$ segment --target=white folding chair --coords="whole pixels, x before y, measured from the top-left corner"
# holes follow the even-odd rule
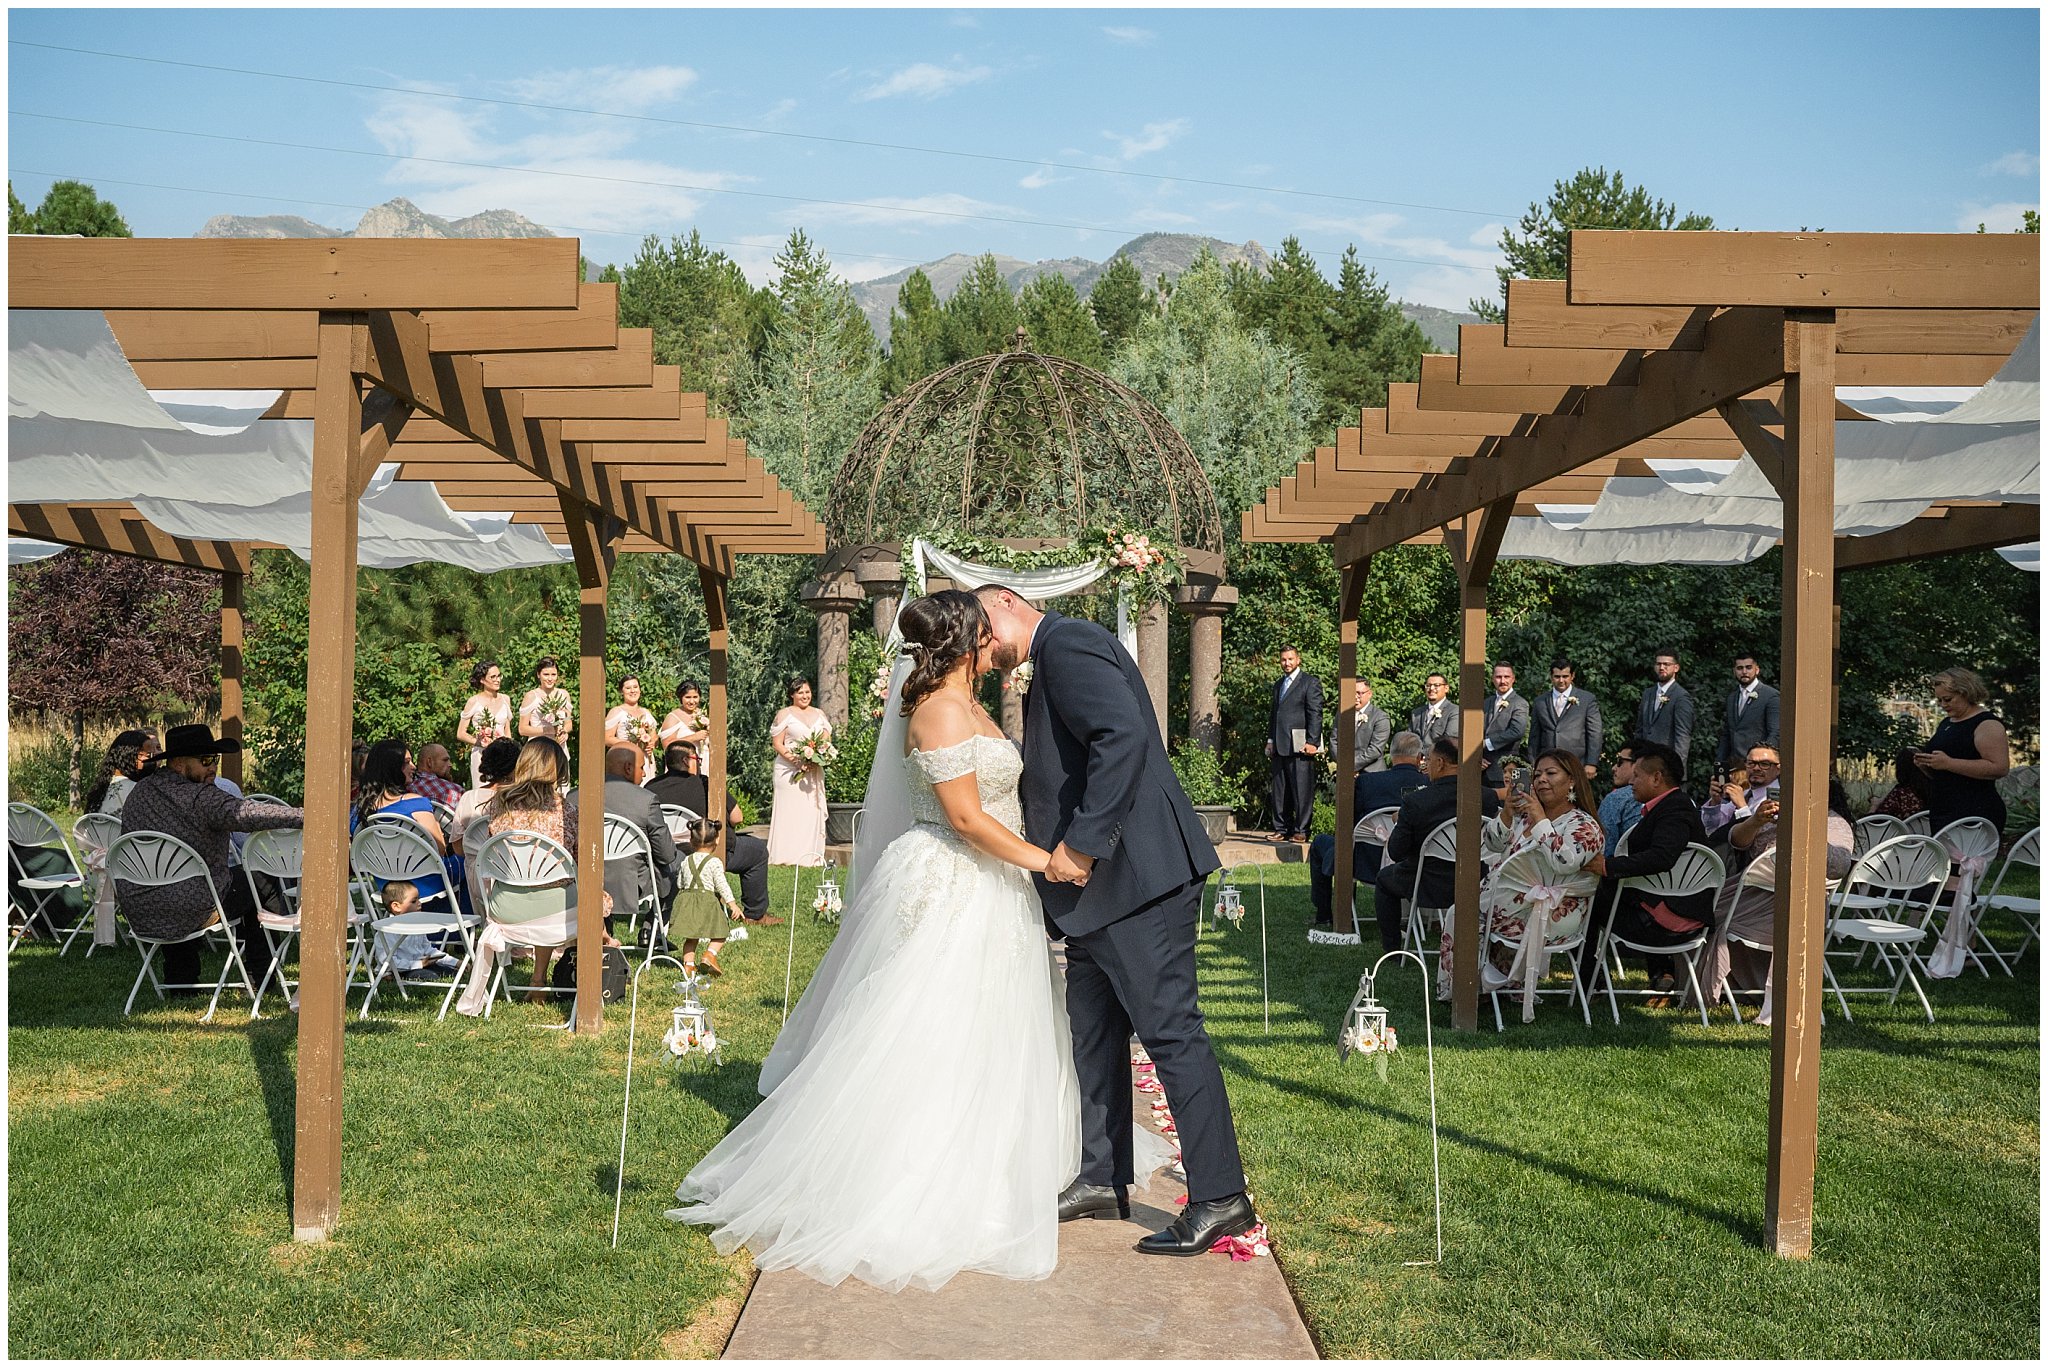
[[[99,897],[104,890],[111,900],[112,887],[105,872],[105,857],[113,842],[121,833],[121,821],[116,815],[87,812],[74,823],[72,835],[80,853],[87,878],[84,890],[86,901],[85,922],[91,922],[95,915]],[[85,957],[89,958],[98,945],[97,938],[89,938]],[[115,943],[118,943],[118,917],[115,932]]]
[[[205,861],[187,843],[165,833],[138,831],[118,836],[107,853],[108,877],[139,887],[161,887],[197,880],[203,885],[215,911],[210,923],[184,936],[166,938],[147,936],[130,923],[130,935],[144,949],[141,969],[124,1006],[124,1017],[132,1012],[132,1002],[146,978],[162,1000],[164,988],[204,989],[206,982],[165,983],[157,979],[152,966],[158,951],[164,946],[205,939],[217,931],[226,941],[227,953],[203,1022],[212,1020],[231,968],[239,974],[244,988],[255,1001],[256,991],[243,958],[237,929],[227,917]]]
[[[1684,967],[1692,1000],[1698,1006],[1703,1026],[1709,1024],[1707,1007],[1697,979],[1697,961],[1714,933],[1711,911],[1705,924],[1687,940],[1668,944],[1641,944],[1616,934],[1612,914],[1603,928],[1598,956],[1598,972],[1606,978],[1607,996],[1614,1025],[1619,1023],[1617,995],[1622,992],[1644,997],[1653,995],[1654,989],[1618,990],[1608,956],[1627,950],[1638,954],[1676,957]],[[1669,871],[1620,879],[1616,887],[1614,912],[1618,914],[1621,895],[1632,888],[1668,901],[1719,891],[1726,877],[1725,865],[1717,852],[1697,843],[1689,843]]]
[[[1903,819],[1904,834],[1927,836],[1932,835],[1931,815],[1924,810],[1915,813]]]
[[[60,930],[48,914],[48,904],[66,890],[85,888],[85,873],[57,823],[42,810],[28,803],[8,802],[9,858],[16,877],[16,885],[26,896],[26,902],[15,902],[13,909],[22,918],[9,943],[9,953],[23,939],[32,921],[40,919],[53,939],[61,937],[60,958],[80,933],[90,929],[90,917],[84,915],[71,928]],[[20,847],[59,850],[68,866],[68,872],[32,876],[21,861]]]
[[[607,813],[604,818],[603,843],[604,862],[608,866],[615,862],[639,863],[649,892],[637,899],[629,915],[628,935],[624,940],[627,945],[637,944],[637,923],[643,912],[651,918],[650,946],[660,945],[664,929],[660,901],[660,888],[650,842],[646,832],[630,821],[616,814]]]
[[[1535,997],[1561,992],[1580,1003],[1584,1023],[1590,1027],[1589,997],[1578,966],[1578,954],[1585,940],[1584,921],[1580,930],[1571,936],[1552,941],[1547,938],[1541,948],[1532,948],[1532,953],[1544,955],[1544,966],[1538,977],[1548,976],[1550,958],[1561,954],[1566,956],[1572,984],[1566,989],[1535,989]],[[1542,864],[1542,852],[1534,846],[1527,847],[1504,860],[1492,875],[1496,882],[1506,878],[1532,884],[1543,881],[1542,876],[1548,872]],[[1506,947],[1518,958],[1523,952],[1523,939],[1510,937],[1489,925],[1486,942]],[[1519,995],[1520,985],[1518,981],[1489,992],[1498,1032],[1505,1028],[1499,1000],[1502,992]],[[1482,965],[1488,960],[1483,946],[1481,955]]]
[[[296,1000],[297,980],[287,979],[283,963],[300,932],[299,888],[303,861],[303,831],[296,829],[270,829],[252,833],[243,848],[241,867],[258,910],[258,924],[271,948],[270,966],[257,988],[250,1016],[255,1019],[264,993],[274,975],[289,1008]],[[277,881],[290,912],[286,915],[273,912],[265,905],[255,877],[260,874]]]
[[[1955,887],[1944,891],[1950,904],[1936,948],[1955,939],[1961,951],[1988,979],[1989,970],[1972,945],[1979,937],[1977,928],[1980,905],[1978,883],[1997,857],[2002,840],[2001,831],[1985,817],[1959,818],[1933,835],[1953,860]],[[1920,956],[1914,951],[1922,969],[1931,978],[1935,977],[1928,958]],[[1944,894],[1936,894],[1937,907]]]
[[[245,800],[281,806],[298,806],[283,798],[266,793],[245,793]]]
[[[1848,941],[1875,947],[1882,962],[1889,966],[1897,949],[1897,974],[1889,989],[1879,987],[1843,989],[1825,955],[1821,958],[1824,973],[1847,1020],[1853,1020],[1844,995],[1849,992],[1888,993],[1888,1002],[1895,1002],[1901,988],[1911,983],[1931,1025],[1934,1019],[1931,1006],[1914,973],[1915,950],[1924,937],[1932,917],[1934,898],[1924,890],[1945,884],[1953,864],[1946,849],[1930,836],[1908,834],[1884,841],[1861,857],[1828,900],[1827,942]]]
[[[1773,845],[1757,855],[1743,870],[1738,882],[1738,891],[1743,888],[1775,891],[1775,865],[1776,847]],[[1726,937],[1728,942],[1774,958],[1774,945],[1737,934],[1731,930]],[[1736,998],[1737,990],[1732,983],[1724,983],[1723,988],[1739,1025],[1742,1021]],[[1767,989],[1758,1009],[1759,1024],[1762,1024],[1767,997]]]
[[[2012,968],[2038,936],[2040,921],[2040,897],[2005,893],[2003,889],[2008,875],[2015,864],[2027,866],[2039,871],[2041,828],[2036,826],[2015,842],[1987,890],[1978,897],[1979,918],[1975,933],[1979,943],[2011,974]],[[2022,923],[2025,934],[2018,948],[2012,951],[2009,959],[1994,948],[1983,930],[1983,916],[1993,910],[2008,912]]]
[[[444,1019],[462,976],[475,955],[470,929],[481,923],[479,917],[460,913],[443,859],[413,819],[404,816],[398,820],[372,820],[361,825],[351,842],[350,857],[354,872],[381,883],[402,880],[418,884],[429,878],[439,878],[442,890],[423,898],[419,910],[394,916],[371,914],[371,932],[390,936],[457,934],[464,949],[436,1020]],[[359,1017],[367,1019],[380,981],[388,973],[405,990],[388,951],[380,958],[373,950],[369,956],[368,994]],[[442,908],[430,911],[426,904],[441,899]]]
[[[661,812],[672,837],[681,844],[689,841],[688,824],[700,820],[700,815],[683,806],[670,804],[661,804]]]
[[[1429,953],[1423,924],[1425,911],[1436,916],[1439,935],[1443,915],[1447,908],[1423,907],[1422,886],[1428,864],[1433,860],[1448,864],[1455,870],[1457,855],[1455,819],[1442,822],[1427,835],[1418,851],[1415,881],[1407,907],[1407,928],[1417,953],[1427,961]]]
[[[1859,857],[1869,849],[1878,844],[1897,835],[1908,834],[1906,824],[1903,819],[1887,814],[1873,814],[1857,820],[1854,824],[1854,855]]]
[[[526,923],[559,912],[573,895],[573,887],[561,886],[576,877],[575,858],[565,847],[540,833],[512,828],[485,839],[476,854],[485,919],[507,925]],[[486,997],[486,1019],[500,991],[511,1002],[511,989],[505,982],[509,956],[499,954]],[[558,988],[538,982],[526,989],[530,993],[574,993],[575,988]],[[555,946],[564,947],[575,944],[573,929]]]

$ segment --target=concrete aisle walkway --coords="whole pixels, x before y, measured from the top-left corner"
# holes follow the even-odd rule
[[[1134,1193],[1131,1222],[1084,1220],[1062,1226],[1059,1266],[1047,1281],[1019,1282],[972,1274],[960,1274],[935,1294],[910,1289],[891,1295],[851,1280],[831,1289],[791,1270],[764,1274],[757,1280],[723,1355],[727,1359],[1315,1359],[1317,1352],[1272,1258],[1235,1263],[1219,1253],[1183,1259],[1138,1255],[1130,1248],[1139,1237],[1174,1220],[1182,1185],[1162,1174],[1147,1193]]]

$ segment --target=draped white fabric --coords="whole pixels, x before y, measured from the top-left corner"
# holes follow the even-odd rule
[[[1891,530],[1917,518],[1939,500],[2039,503],[2039,320],[1993,379],[1976,391],[1856,392],[1844,401],[1875,420],[1836,423],[1836,534],[1862,537]],[[1737,564],[1761,556],[1783,533],[1783,502],[1760,467],[1748,456],[1732,463],[1652,462],[1653,476],[1611,478],[1591,508],[1544,508],[1541,517],[1515,519],[1503,539],[1501,556],[1566,564],[1651,563]]]
[[[140,516],[168,534],[196,539],[275,542],[310,557],[312,423],[304,420],[253,421],[252,410],[218,403],[167,408],[150,395],[124,357],[103,315],[89,311],[9,310],[8,499],[22,504],[131,500]],[[363,567],[388,568],[434,560],[482,572],[565,562],[572,555],[532,526],[512,524],[508,514],[465,516],[452,511],[431,484],[396,480],[396,465],[379,470],[361,504],[359,558]]]
[[[62,553],[70,548],[62,544],[44,542],[23,538],[10,538],[8,544],[8,565],[29,563],[50,558]]]
[[[925,578],[927,566],[967,590],[993,583],[1006,586],[1037,602],[1084,591],[1107,574],[1107,565],[1099,557],[1072,567],[1061,567],[1027,571],[975,563],[951,555],[921,538],[913,541],[913,555],[920,583]],[[1137,649],[1135,623],[1130,614],[1127,594],[1119,592],[1117,637],[1134,661]],[[905,602],[914,587],[905,585]]]

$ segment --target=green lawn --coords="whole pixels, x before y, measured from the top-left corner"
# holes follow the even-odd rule
[[[1404,1046],[1384,1085],[1365,1061],[1336,1062],[1333,1035],[1362,963],[1360,950],[1307,946],[1305,873],[1269,867],[1274,1028],[1261,1032],[1256,918],[1203,941],[1204,992],[1257,1196],[1296,1295],[1327,1355],[2027,1356],[2038,1353],[2039,1034],[2037,981],[1965,977],[1934,988],[1938,1026],[1869,998],[1827,1024],[1815,1259],[1787,1265],[1760,1249],[1768,1050],[1763,1030],[1624,1006],[1624,1026],[1586,1028],[1549,1000],[1535,1025],[1438,1039],[1447,1249],[1442,1268],[1402,1268],[1431,1251],[1429,1156],[1417,983],[1411,967],[1392,986]],[[10,1352],[18,1357],[715,1356],[747,1285],[747,1266],[660,1218],[670,1187],[752,1102],[757,1065],[778,1028],[786,935],[775,927],[734,948],[708,998],[728,1051],[723,1069],[655,1057],[672,979],[654,980],[643,1018],[621,1248],[608,1249],[626,1032],[621,1012],[595,1040],[535,1029],[562,1017],[558,1006],[503,1008],[490,1023],[431,1019],[439,999],[384,1000],[373,1022],[349,1026],[342,1227],[331,1245],[289,1241],[292,1019],[196,1025],[200,1007],[180,1002],[118,1016],[135,964],[129,950],[82,961],[31,944],[9,963]],[[796,926],[798,988],[830,938],[805,915]]]

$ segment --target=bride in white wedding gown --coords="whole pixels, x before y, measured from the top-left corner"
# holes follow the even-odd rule
[[[1028,870],[1042,870],[1048,855],[1022,838],[1021,757],[972,694],[990,649],[981,609],[971,594],[947,591],[907,604],[898,621],[915,668],[897,667],[877,754],[852,892],[838,936],[763,1066],[763,1102],[688,1173],[670,1218],[708,1226],[721,1254],[747,1245],[762,1270],[795,1268],[829,1285],[850,1276],[884,1289],[938,1288],[962,1270],[1027,1280],[1048,1277],[1058,1257],[1057,1197],[1080,1170],[1078,1095],[1061,979]]]

